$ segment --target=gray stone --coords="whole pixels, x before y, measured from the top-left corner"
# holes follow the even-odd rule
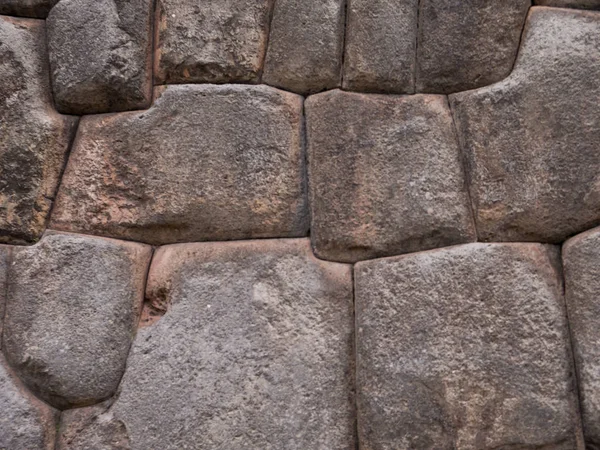
[[[492,86],[473,91],[452,95],[450,99],[469,167],[470,187],[480,239],[499,241],[536,241],[558,243],[570,236],[600,223],[600,85],[600,13],[567,9],[535,7],[531,10],[519,56],[514,70],[509,78]]]
[[[58,420],[58,412],[42,402],[29,393],[6,365],[4,359],[0,353],[0,449],[7,450],[54,450],[54,442],[56,431],[56,424]]]
[[[2,347],[2,343],[3,325],[5,313],[6,298],[7,278],[7,273],[10,262],[11,248],[12,247],[8,246],[0,245],[0,350]]]
[[[304,158],[302,146],[302,97],[265,86],[214,85],[181,85],[159,88],[156,102],[149,111],[84,117],[61,187],[52,219],[53,228],[69,231],[80,231],[158,244],[189,241],[306,236],[308,227]]]
[[[534,0],[535,4],[544,6],[561,7],[573,8],[590,9],[600,9],[600,0]]]
[[[152,248],[140,244],[76,235],[49,233],[35,246],[14,248],[8,278],[9,282],[4,329],[4,351],[9,362],[24,382],[40,397],[59,408],[91,404],[110,397],[116,390],[123,373],[128,353],[139,318],[144,292],[144,283]]]
[[[39,20],[0,17],[0,117],[0,242],[21,243],[38,240],[43,232],[52,204],[71,138],[75,130],[77,118],[62,116],[53,110],[47,62],[44,22]]]
[[[586,443],[588,449],[595,449],[600,447],[600,380],[598,376],[600,372],[600,317],[600,228],[596,228],[568,240],[563,247],[563,262],[565,274],[567,306],[574,348],[574,354],[578,373],[581,404]]]
[[[0,14],[6,15],[27,17],[38,18],[42,19],[46,17],[52,8],[60,0],[0,0]]]
[[[152,93],[152,0],[62,0],[52,11],[47,20],[50,64],[55,103],[60,113],[87,114],[146,108],[150,106]]]
[[[407,93],[414,93],[415,85],[414,81],[417,37],[418,0],[348,0],[348,6],[343,85],[345,89],[370,92]]]
[[[448,93],[468,90],[488,85],[501,80],[511,73],[519,47],[520,38],[531,0],[421,0],[420,5],[416,81],[417,92]]]
[[[155,57],[155,72],[156,82],[161,84],[203,82],[216,83],[239,82],[254,82],[258,81],[263,65],[268,35],[269,21],[273,0],[157,0],[157,45]]]
[[[583,449],[561,279],[558,248],[536,244],[468,244],[461,246],[360,263],[355,268],[357,335],[357,381],[359,437],[363,448],[371,450],[396,449],[476,450],[483,449],[541,449],[564,450]]]
[[[442,96],[382,96],[333,91],[310,97],[306,103],[310,191],[312,215],[311,235],[316,254],[321,258],[345,262],[410,252],[475,240],[475,231],[466,190],[460,154],[446,98]]]
[[[344,0],[277,0],[275,4],[264,71],[262,79],[264,83],[303,94],[309,94],[340,86],[344,30]]]

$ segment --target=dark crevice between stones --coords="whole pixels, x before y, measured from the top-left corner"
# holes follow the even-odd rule
[[[6,262],[6,267],[4,280],[3,299],[2,298],[3,306],[2,315],[0,318],[0,330],[2,331],[0,334],[0,353],[4,347],[3,345],[4,341],[4,332],[5,334],[4,326],[7,310],[8,299],[9,291],[9,272],[11,265],[12,267],[13,250],[10,245],[7,250]]]
[[[57,415],[55,427],[55,432],[53,449],[55,450],[59,450],[59,439],[61,431],[61,424],[63,412],[61,410]]]
[[[307,124],[305,107],[306,97],[302,101],[300,141],[303,165],[302,172],[302,191],[304,195],[304,200],[300,207],[303,208],[306,216],[306,230],[305,235],[310,238],[310,229],[312,225],[312,217],[310,205],[309,174],[308,147]]]
[[[263,76],[266,63],[267,59],[267,54],[271,38],[272,27],[275,8],[276,0],[270,0],[269,8],[269,12],[267,22],[266,39],[265,46],[263,54],[262,63],[257,75],[255,82],[247,84],[263,84]]]
[[[156,99],[155,94],[155,89],[154,89],[156,80],[155,73],[155,64],[157,64],[158,59],[156,55],[157,49],[159,30],[159,23],[158,16],[159,12],[158,5],[159,0],[153,0],[151,15],[151,19],[152,23],[150,29],[152,34],[150,38],[150,64],[149,68],[150,72],[149,79],[150,77],[150,104],[148,109],[152,108]]]
[[[356,281],[355,276],[356,264],[352,264],[351,276],[352,286],[353,317],[354,328],[353,338],[353,353],[354,357],[353,366],[354,371],[353,376],[354,390],[353,388],[354,400],[354,428],[355,450],[360,450],[359,425],[358,396],[358,355],[357,351],[358,347],[358,327],[356,305]]]
[[[531,8],[536,5],[533,5],[533,1],[531,1],[529,8],[525,16],[523,23],[522,29],[520,34],[518,43],[517,48],[514,59],[511,69],[508,75],[505,79],[509,77],[515,69],[518,60],[521,54],[521,48],[528,24],[528,20],[531,12]],[[497,81],[501,82],[502,80]]]
[[[412,89],[409,89],[409,92],[413,94],[417,94],[417,78],[419,55],[419,41],[420,31],[421,25],[420,27],[421,14],[422,0],[418,0],[417,5],[417,11],[415,39],[415,53],[413,73],[413,84]]]
[[[170,306],[169,289],[168,287],[164,287],[155,292],[150,296],[148,292],[148,282],[149,274],[156,252],[156,248],[153,247],[151,257],[147,269],[144,281],[144,296],[143,301],[139,315],[137,326],[135,328],[136,330],[153,325],[165,315]],[[135,335],[132,341],[132,346],[135,339]]]
[[[342,15],[344,23],[343,22],[341,41],[340,69],[339,86],[340,89],[343,89],[344,83],[345,66],[346,58],[346,43],[348,30],[348,26],[349,20],[348,18],[352,0],[346,0],[344,3],[344,11]]]

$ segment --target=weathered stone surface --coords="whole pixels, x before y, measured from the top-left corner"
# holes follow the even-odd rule
[[[0,14],[37,18],[46,18],[46,17],[52,8],[59,0],[0,0]]]
[[[343,0],[277,0],[275,4],[262,82],[303,94],[308,94],[339,87],[341,80],[341,72],[345,16]]]
[[[6,299],[7,275],[8,268],[10,261],[11,247],[9,246],[0,245],[0,350],[2,345],[3,322],[4,322]]]
[[[544,6],[561,7],[577,8],[588,9],[600,9],[600,0],[534,0],[535,4]]]
[[[380,96],[332,91],[311,97],[306,102],[308,140],[310,192],[312,213],[311,235],[316,254],[321,258],[346,262],[415,251],[475,240],[475,230],[468,202],[459,150],[446,98],[442,96]]]
[[[537,449],[570,450],[582,447],[575,392],[557,248],[538,244],[470,244],[456,247],[361,263],[355,269],[356,292],[359,438],[364,449]]]
[[[75,130],[76,118],[59,115],[53,108],[49,85],[45,37],[44,22],[37,20],[0,17],[0,117],[0,242],[21,243],[38,239],[43,232],[52,203],[71,137]]]
[[[211,85],[186,85],[159,88],[159,97],[149,111],[84,118],[62,183],[53,217],[53,228],[71,231],[82,231],[158,244],[187,241],[306,236],[308,226],[302,142],[302,98],[267,86]]]
[[[493,86],[451,96],[451,102],[468,161],[471,189],[479,236],[482,240],[562,242],[565,238],[600,223],[600,114],[600,68],[600,13],[574,10],[537,7],[531,10],[516,68],[509,78]]]
[[[587,448],[591,449],[600,448],[600,380],[598,376],[600,372],[600,320],[600,227],[572,238],[563,245],[563,262],[565,273],[567,306],[574,348],[574,354],[578,373],[581,404],[585,436]]]
[[[56,431],[56,422],[58,418],[58,412],[28,393],[6,365],[4,359],[0,353],[0,448],[8,450],[54,450],[54,442]]]
[[[145,276],[151,253],[151,247],[140,244],[76,235],[48,233],[36,246],[14,248],[9,273],[3,349],[10,364],[25,383],[41,398],[60,408],[90,404],[108,398],[115,392],[124,370],[124,366],[137,324],[144,293]]]
[[[119,397],[101,420],[125,424],[132,450],[197,448],[202,449],[354,449],[353,374],[353,316],[351,266],[318,261],[311,253],[308,239],[298,240],[273,240],[227,243],[182,244],[160,248],[154,258],[149,277],[148,292],[150,307],[169,305],[166,314],[158,321],[139,330],[129,358]]]
[[[60,113],[87,114],[146,108],[150,106],[152,91],[152,0],[62,0],[52,11],[47,20],[50,64],[55,103]]]
[[[157,0],[157,46],[155,58],[155,75],[157,83],[180,83],[203,82],[217,83],[257,81],[263,66],[268,35],[269,21],[273,0],[205,0],[201,2],[197,0]]]
[[[415,65],[417,34],[418,0],[349,0],[348,5],[343,84],[345,89],[370,92],[413,93],[415,88]]]
[[[531,0],[421,0],[420,4],[416,83],[417,92],[449,93],[468,90],[491,84],[503,79],[510,74],[517,55],[521,35],[528,10],[531,4]]]

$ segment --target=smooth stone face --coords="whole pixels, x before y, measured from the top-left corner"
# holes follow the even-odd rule
[[[0,116],[0,242],[21,243],[37,240],[43,232],[52,204],[71,138],[74,133],[77,121],[74,117],[62,116],[53,110],[49,82],[46,48],[44,22],[39,20],[0,17]]]
[[[275,4],[265,65],[262,81],[267,84],[303,94],[308,94],[339,87],[341,80],[341,70],[344,30],[344,2],[340,0],[277,0]]]
[[[0,350],[2,347],[2,342],[3,324],[5,313],[6,297],[7,277],[7,273],[10,263],[11,247],[9,246],[0,245]]]
[[[6,15],[27,17],[45,19],[52,8],[59,0],[0,0],[0,14]]]
[[[157,0],[157,43],[155,58],[155,82],[161,84],[202,82],[207,83],[256,82],[262,70],[268,35],[269,19],[273,0]]]
[[[306,104],[308,140],[310,193],[312,213],[311,235],[316,253],[320,258],[346,262],[410,252],[475,240],[475,232],[468,201],[459,149],[446,99],[441,96],[413,96],[409,97],[370,95],[333,91],[309,98]]]
[[[560,7],[578,8],[585,9],[600,9],[600,0],[534,0],[535,4],[543,6]]]
[[[6,365],[4,358],[0,354],[0,448],[8,450],[54,450],[54,442],[58,417],[58,412],[36,398],[26,390]]]
[[[563,264],[565,273],[567,305],[574,348],[574,352],[578,375],[580,396],[586,444],[591,449],[598,448],[600,444],[600,380],[598,376],[600,372],[600,317],[600,228],[596,228],[573,238],[567,241],[563,247]]]
[[[152,0],[62,0],[52,11],[47,20],[50,63],[54,97],[58,110],[64,113],[81,114],[90,114],[146,108],[150,106],[152,91]]]
[[[167,86],[149,111],[84,118],[61,187],[53,217],[53,228],[124,238],[156,244],[191,241],[305,236],[308,228],[302,136],[302,97],[264,86],[204,85]]]
[[[390,449],[538,449],[567,450],[582,448],[562,288],[558,249],[538,244],[469,244],[461,246],[360,263],[355,267],[357,333],[358,413],[359,437],[363,448],[371,450]]]
[[[559,243],[569,236],[592,227],[600,222],[600,82],[600,13],[574,10],[536,7],[531,10],[517,64],[511,76],[503,82],[478,90],[452,95],[450,99],[469,167],[471,192],[480,240],[493,241],[533,241]]]
[[[418,0],[349,0],[348,5],[343,84],[345,89],[365,92],[414,93],[415,85],[415,75],[417,32]]]
[[[76,235],[49,233],[35,246],[14,248],[8,277],[9,281],[4,330],[4,350],[8,360],[22,380],[41,398],[60,408],[90,404],[107,398],[114,394],[124,371],[124,366],[137,324],[143,299],[145,277],[151,253],[151,247],[140,244]]]
[[[468,90],[488,85],[501,80],[511,73],[519,47],[520,39],[528,10],[531,5],[531,0],[420,0],[416,85],[417,92],[448,93]]]

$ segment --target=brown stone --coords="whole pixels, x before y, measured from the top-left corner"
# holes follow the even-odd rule
[[[45,19],[52,8],[60,0],[0,0],[0,14],[5,15],[27,17]]]
[[[518,449],[574,450],[582,448],[574,378],[557,248],[538,244],[469,244],[455,247],[360,263],[355,268],[357,335],[357,380],[359,438],[363,449],[437,449],[441,450]]]
[[[600,9],[600,0],[534,0],[535,4],[543,6],[562,7],[574,8],[589,9]]]
[[[600,13],[576,10],[537,7],[531,9],[517,64],[509,78],[492,86],[450,96],[451,103],[468,162],[471,193],[480,240],[495,241],[533,241],[559,243],[569,236],[600,224],[600,82]]]
[[[345,262],[410,252],[471,241],[476,238],[466,190],[460,154],[446,98],[442,96],[381,96],[333,91],[310,97],[306,103],[310,191],[312,214],[311,234],[316,254],[321,258]]]

